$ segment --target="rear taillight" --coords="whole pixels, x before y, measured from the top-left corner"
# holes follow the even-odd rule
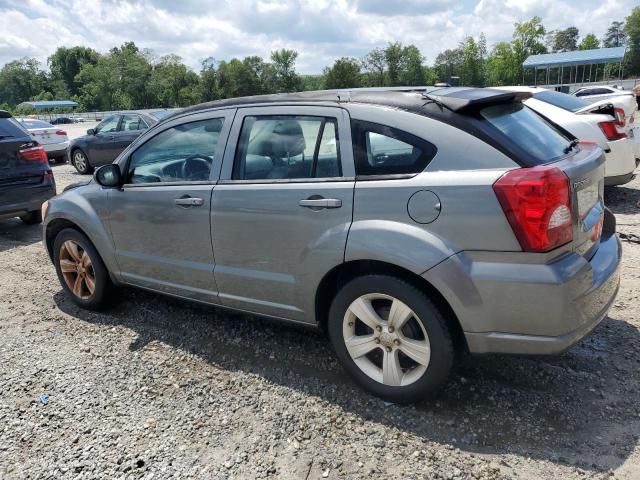
[[[616,124],[621,127],[624,127],[626,124],[625,113],[623,109],[618,107],[614,109],[614,115],[616,120]]]
[[[493,188],[512,229],[524,251],[529,252],[546,252],[572,241],[573,236],[572,217],[568,177],[559,168],[550,166],[529,167],[509,171],[494,183]]]
[[[48,164],[48,158],[46,153],[41,146],[26,148],[19,150],[19,154],[22,159],[29,161],[36,161]]]
[[[67,136],[67,132],[62,130],[58,130],[54,133],[57,135],[63,136]]]
[[[622,139],[627,137],[626,133],[618,131],[617,126],[618,126],[617,121],[605,121],[598,124],[608,140],[610,141]]]

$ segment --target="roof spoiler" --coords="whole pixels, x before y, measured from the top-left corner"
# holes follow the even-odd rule
[[[0,110],[0,118],[10,118],[13,116],[10,113],[4,110]]]
[[[441,88],[439,89],[423,92],[423,96],[427,99],[439,104],[454,112],[460,113],[474,109],[490,105],[525,100],[533,96],[530,92],[520,92],[508,91],[486,88]]]

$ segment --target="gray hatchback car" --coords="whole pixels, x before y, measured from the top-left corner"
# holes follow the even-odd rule
[[[615,219],[603,204],[604,155],[597,146],[580,142],[521,103],[526,94],[485,89],[445,88],[416,91],[327,91],[224,100],[192,107],[163,120],[138,138],[113,163],[96,170],[93,182],[66,191],[45,205],[44,241],[65,292],[79,305],[95,309],[113,301],[112,285],[130,285],[186,299],[325,328],[344,369],[366,390],[393,402],[415,401],[437,391],[445,383],[460,353],[556,354],[588,335],[604,317],[618,292],[621,245],[615,234]]]

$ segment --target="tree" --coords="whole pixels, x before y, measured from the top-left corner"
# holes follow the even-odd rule
[[[640,74],[640,7],[635,7],[626,19],[625,32],[628,44],[628,51],[625,64],[625,70],[630,74],[636,75]]]
[[[555,52],[573,51],[577,49],[577,41],[579,36],[579,32],[577,28],[572,26],[567,28],[563,30],[559,30],[555,32],[552,50]]]
[[[289,50],[285,48],[271,52],[271,58],[275,76],[275,87],[277,92],[293,92],[301,89],[300,77],[295,73],[295,63],[298,56],[298,52],[294,50]]]
[[[0,71],[0,99],[13,108],[20,103],[30,100],[34,98],[43,91],[46,84],[46,76],[40,69],[40,64],[35,58],[25,58],[6,63]]]
[[[335,61],[332,67],[325,68],[324,73],[324,80],[323,87],[327,89],[356,88],[362,86],[361,69],[360,61],[359,63],[357,59],[344,57]]]
[[[55,82],[58,81],[62,82],[61,87],[72,96],[79,95],[81,86],[76,80],[76,76],[85,64],[97,64],[101,54],[90,48],[78,46],[69,48],[63,47],[59,47],[47,60],[51,73],[50,80]]]
[[[387,77],[385,85],[390,86],[397,86],[399,83],[399,77],[403,62],[404,56],[404,50],[400,42],[389,43],[384,50],[384,57],[386,65]]]
[[[462,85],[481,87],[485,85],[485,68],[486,46],[486,39],[482,33],[477,42],[472,36],[467,37],[460,45],[461,55],[462,59],[459,74]]]
[[[427,78],[425,68],[423,64],[425,60],[420,51],[415,45],[409,45],[403,49],[403,54],[402,69],[399,76],[400,85],[416,86],[425,85]]]
[[[384,86],[385,80],[386,55],[384,49],[376,48],[368,53],[363,60],[363,67],[367,73],[369,86]]]
[[[200,102],[206,102],[219,99],[218,83],[216,66],[216,62],[213,57],[209,57],[201,62],[200,79]]]
[[[597,38],[594,33],[589,33],[582,39],[578,47],[579,50],[586,50],[595,49],[599,48],[600,44],[599,40]]]
[[[496,44],[491,52],[487,61],[487,78],[488,84],[497,86],[502,85],[513,85],[519,83],[519,79],[520,66],[514,53],[512,46],[509,42],[500,42]]]
[[[440,53],[435,59],[434,68],[436,75],[437,82],[451,82],[452,77],[456,76],[460,76],[463,60],[463,53],[461,48],[457,48],[455,49],[448,49]]]
[[[607,31],[603,40],[603,46],[607,48],[624,46],[626,43],[626,34],[624,30],[624,22],[616,21],[612,22]]]
[[[535,16],[529,21],[514,24],[515,30],[513,35],[512,46],[513,52],[515,56],[518,67],[518,72],[517,77],[521,79],[523,70],[522,63],[531,55],[547,53],[547,49],[542,42],[545,36],[546,31],[539,17]]]
[[[155,106],[162,107],[183,107],[196,103],[200,100],[199,83],[199,79],[198,75],[186,67],[179,56],[171,54],[161,57],[153,67],[148,86],[150,95],[154,100]]]
[[[261,57],[255,56],[247,57],[242,60],[235,58],[228,62],[222,61],[218,67],[218,85],[221,98],[229,98],[241,96],[249,96],[264,93],[263,84],[264,63]]]

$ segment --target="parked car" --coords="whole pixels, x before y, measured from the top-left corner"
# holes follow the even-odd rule
[[[49,159],[56,162],[65,162],[69,143],[67,132],[56,127],[47,122],[40,120],[28,118],[16,118],[31,135],[44,149]]]
[[[81,123],[85,122],[85,119],[83,117],[79,116],[73,116],[69,119],[74,123]]]
[[[53,125],[69,124],[73,124],[74,122],[71,118],[65,117],[58,117],[56,118],[51,120],[49,123]]]
[[[605,185],[622,185],[632,180],[637,166],[633,140],[628,136],[629,128],[616,114],[615,107],[608,101],[601,101],[594,103],[564,93],[552,91],[536,87],[511,86],[497,88],[506,90],[531,93],[533,97],[524,101],[526,105],[568,131],[573,135],[582,140],[595,142],[605,151],[606,161],[606,172]]]
[[[96,308],[113,303],[112,284],[130,285],[187,299],[325,328],[343,368],[366,390],[394,402],[416,401],[444,385],[460,353],[554,354],[563,351],[592,331],[606,314],[618,291],[621,249],[612,213],[603,207],[604,155],[597,145],[582,143],[520,102],[531,94],[486,89],[444,88],[422,92],[388,91],[314,92],[225,100],[188,108],[142,134],[113,164],[97,169],[91,182],[66,191],[50,201],[44,223],[44,242],[66,295],[83,308]]]
[[[18,217],[27,224],[41,223],[41,207],[44,202],[55,195],[55,181],[44,149],[31,136],[8,112],[0,110],[0,218],[7,218]]]
[[[95,167],[113,162],[117,156],[145,130],[158,123],[159,119],[147,112],[123,112],[108,116],[94,128],[87,130],[87,134],[72,141],[68,149],[70,161],[79,173],[86,174],[92,173]]]

